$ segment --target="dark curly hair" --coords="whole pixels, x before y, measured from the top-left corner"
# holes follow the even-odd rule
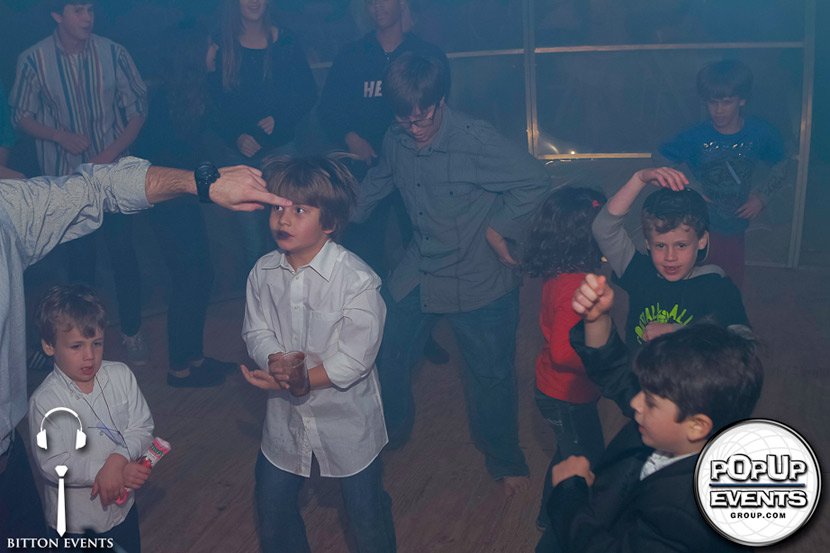
[[[523,270],[532,277],[552,278],[564,273],[598,271],[603,256],[591,232],[592,222],[607,200],[601,192],[592,189],[564,186],[553,191],[534,215],[528,228],[523,256]]]

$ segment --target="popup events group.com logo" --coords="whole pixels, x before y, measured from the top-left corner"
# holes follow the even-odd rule
[[[816,509],[821,492],[821,474],[816,456],[808,443],[796,432],[782,423],[763,419],[752,419],[739,422],[723,430],[710,440],[699,456],[695,474],[695,494],[701,512],[709,524],[724,537],[736,543],[756,547],[774,544],[790,536],[806,524]]]

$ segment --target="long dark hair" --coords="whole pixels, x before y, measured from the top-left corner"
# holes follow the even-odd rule
[[[593,220],[607,200],[602,193],[592,189],[564,186],[555,190],[535,213],[528,229],[523,258],[523,269],[530,276],[537,277],[552,278],[564,273],[583,272],[595,272],[600,268],[602,255],[598,246],[592,235],[591,227]]]
[[[206,58],[211,42],[210,34],[203,25],[193,22],[183,22],[169,33],[164,43],[164,78],[166,86],[168,104],[175,131],[180,137],[188,137],[197,131],[201,120],[206,113],[208,104],[207,79],[208,72]]]
[[[239,0],[224,0],[221,34],[222,68],[222,78],[223,88],[227,91],[237,88],[239,84],[239,72],[242,56],[241,47],[239,39],[243,30],[243,26]],[[263,29],[267,35],[268,41],[264,54],[263,67],[263,80],[266,81],[271,78],[271,65],[270,61],[272,38],[271,30],[273,25],[271,11],[271,0],[265,0],[265,7],[261,23]]]

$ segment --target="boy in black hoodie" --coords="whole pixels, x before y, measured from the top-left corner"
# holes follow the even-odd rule
[[[680,171],[665,167],[638,171],[609,201],[594,220],[592,230],[601,250],[618,278],[617,282],[629,295],[629,309],[626,321],[626,342],[634,352],[645,343],[695,321],[707,318],[723,326],[748,325],[740,291],[724,274],[720,267],[702,264],[708,251],[709,217],[705,200],[696,192],[688,188],[688,180]],[[646,198],[642,213],[642,224],[649,255],[638,253],[623,226],[625,217],[636,198],[650,181],[662,188]]]

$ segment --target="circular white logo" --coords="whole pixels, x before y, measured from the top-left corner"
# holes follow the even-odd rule
[[[816,456],[807,441],[791,428],[779,422],[765,419],[749,419],[731,425],[711,438],[698,458],[695,474],[695,493],[699,509],[709,524],[722,535],[733,542],[749,546],[765,546],[780,542],[800,529],[811,517],[817,506],[821,489],[821,474]]]

